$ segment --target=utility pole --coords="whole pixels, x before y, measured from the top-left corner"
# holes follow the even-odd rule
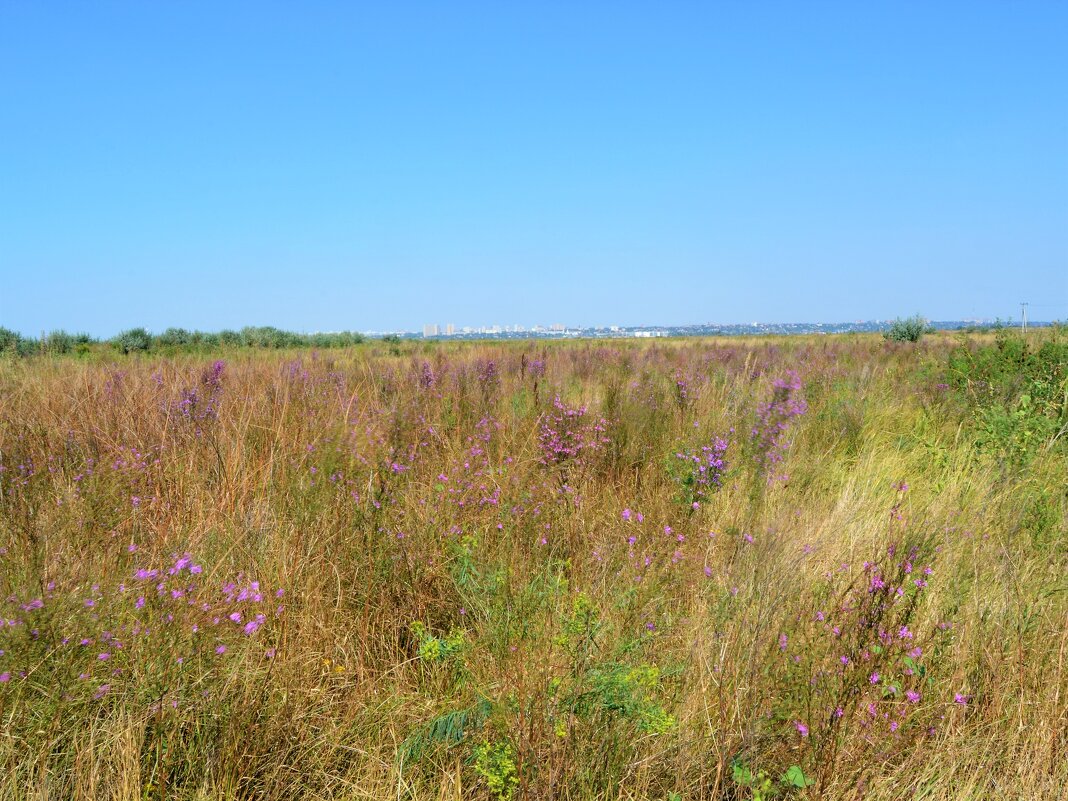
[[[1028,302],[1021,302],[1021,332],[1026,334],[1026,326],[1027,322],[1026,309],[1029,304]]]

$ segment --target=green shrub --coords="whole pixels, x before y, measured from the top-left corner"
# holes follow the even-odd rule
[[[0,351],[14,351],[21,336],[17,333],[6,328],[0,327]]]
[[[36,352],[38,344],[36,340],[26,338],[14,331],[4,328],[0,328],[0,352],[8,352],[20,356],[26,356],[31,355]]]
[[[889,341],[902,342],[918,342],[924,334],[933,330],[927,321],[918,314],[905,319],[897,318],[883,334],[884,338]]]
[[[24,357],[34,355],[40,351],[40,344],[37,340],[29,338],[20,338],[16,345],[16,351],[18,355]]]
[[[283,331],[272,326],[264,326],[256,327],[250,326],[242,329],[241,334],[242,344],[252,347],[273,348],[295,347],[301,345],[301,337],[295,333]]]
[[[56,330],[47,335],[44,341],[43,346],[46,351],[51,354],[65,354],[71,352],[74,348],[75,344],[75,337],[62,330]]]
[[[157,337],[157,341],[160,345],[169,346],[183,346],[191,343],[193,336],[190,332],[184,329],[172,327],[167,329]]]
[[[148,351],[151,347],[152,343],[152,335],[144,328],[138,327],[122,332],[113,340],[113,344],[123,353],[140,352]]]

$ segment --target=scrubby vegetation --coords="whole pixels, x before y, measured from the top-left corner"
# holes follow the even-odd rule
[[[928,322],[922,316],[916,315],[905,319],[897,318],[882,335],[888,340],[899,342],[918,342],[924,335],[932,330]]]
[[[1021,340],[1010,333],[927,337],[913,347],[871,336],[749,340],[471,344],[377,342],[329,351],[240,349],[224,334],[190,353],[194,334],[127,332],[97,358],[0,358],[0,798],[221,799],[473,798],[488,799],[1062,798],[1068,776],[1067,345],[1055,328]],[[240,344],[276,348],[273,329],[245,329]]]
[[[101,345],[107,346],[124,355],[149,352],[172,356],[183,352],[206,354],[222,349],[250,348],[269,349],[298,348],[336,348],[349,347],[366,341],[364,335],[357,332],[338,332],[303,334],[286,331],[269,326],[214,332],[189,331],[181,328],[169,328],[156,336],[141,326],[126,330],[108,340],[101,341],[86,334],[73,334],[63,331],[54,331],[38,339],[27,337],[5,328],[0,328],[0,355],[7,354],[25,357],[40,355],[59,355],[73,353],[84,356],[99,350]]]

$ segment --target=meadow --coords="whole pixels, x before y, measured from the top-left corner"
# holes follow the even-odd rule
[[[96,344],[65,355],[0,355],[0,798],[9,799],[940,799],[1057,799],[1068,795],[1068,342],[1057,328],[1028,334],[930,334],[917,343],[894,343],[875,336],[509,343],[365,342],[337,348],[116,351]]]

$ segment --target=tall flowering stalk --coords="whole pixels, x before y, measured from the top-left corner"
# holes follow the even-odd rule
[[[712,494],[721,488],[728,466],[725,456],[731,442],[716,436],[710,445],[702,445],[699,449],[676,452],[674,461],[670,468],[672,474],[682,487],[682,500],[688,505],[695,509]]]
[[[767,477],[768,483],[787,480],[789,476],[783,472],[781,466],[790,443],[787,433],[792,420],[805,414],[808,408],[807,403],[800,393],[802,383],[797,371],[789,370],[784,377],[775,379],[773,396],[770,402],[759,405],[757,412],[757,423],[751,431],[751,437],[756,447],[756,460]]]
[[[952,623],[920,625],[918,611],[934,572],[929,560],[935,555],[928,542],[918,544],[892,543],[880,559],[865,561],[859,569],[844,562],[813,600],[813,606],[802,610],[793,622],[790,635],[779,633],[773,653],[778,653],[779,680],[784,688],[777,714],[783,720],[798,720],[807,736],[821,766],[821,782],[833,769],[842,737],[848,737],[855,759],[864,753],[905,752],[932,735],[949,708],[962,703],[944,692],[934,692],[928,671],[930,656],[948,645]]]
[[[608,423],[605,419],[591,420],[587,417],[587,406],[571,407],[564,403],[558,395],[554,398],[552,411],[543,416],[539,432],[540,463],[548,465],[580,464],[588,453],[599,449],[610,441],[606,435]]]
[[[181,398],[174,406],[174,410],[185,420],[200,422],[217,419],[219,405],[222,395],[222,376],[226,363],[222,360],[216,360],[211,367],[204,370],[201,375],[199,384],[187,389],[182,392]]]
[[[437,382],[437,378],[431,366],[428,362],[424,361],[421,366],[418,378],[418,382],[421,389],[428,390],[434,387]]]

